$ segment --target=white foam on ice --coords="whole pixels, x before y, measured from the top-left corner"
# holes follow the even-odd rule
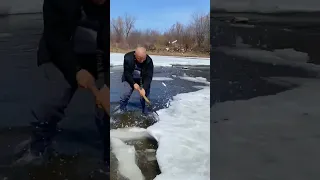
[[[174,79],[167,77],[153,77],[153,79],[151,80],[158,81],[170,81]]]
[[[193,92],[175,95],[168,108],[159,110],[158,112],[160,120],[156,123],[148,128],[147,130],[158,142],[158,147],[156,155],[161,172],[162,173],[155,178],[157,180],[206,180],[210,179],[210,97],[210,86],[204,86],[201,90]],[[202,79],[197,78],[203,83]],[[197,81],[196,77],[193,81]]]
[[[292,49],[280,49],[272,51],[268,51],[259,49],[249,48],[236,48],[224,47],[220,47],[215,50],[220,51],[226,53],[224,54],[235,56],[247,58],[249,60],[259,62],[269,63],[277,65],[287,65],[289,66],[302,68],[307,70],[316,71],[320,71],[320,66],[314,64],[306,63],[309,59],[308,55],[305,53],[299,52]]]
[[[186,57],[166,56],[150,55],[151,59],[152,58],[154,66],[163,66],[182,65],[210,65],[210,58],[202,58]],[[120,53],[110,53],[110,62],[111,66],[122,66],[123,64],[123,62],[124,54]]]
[[[197,89],[203,89],[205,87],[203,86],[191,86]]]
[[[150,137],[150,136],[146,129],[137,127],[130,127],[128,128],[122,128],[114,129],[110,130],[110,136],[111,138],[115,138],[119,139],[123,141],[136,140],[142,139]]]
[[[141,171],[137,165],[136,162],[136,152],[134,146],[127,145],[122,141],[120,139],[111,137],[111,141],[112,151],[115,155],[118,161],[118,169],[121,175],[131,180],[143,180],[145,179]]]
[[[187,76],[186,74],[183,76],[179,76],[179,78],[184,80],[193,82],[202,83],[208,85],[210,85],[210,82],[207,81],[206,78],[200,77],[193,77]]]

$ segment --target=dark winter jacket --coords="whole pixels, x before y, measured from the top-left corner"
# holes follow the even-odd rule
[[[74,50],[73,38],[79,21],[81,18],[81,11],[83,10],[88,17],[93,21],[97,21],[99,25],[97,37],[97,46],[103,53],[103,58],[104,80],[105,84],[109,86],[110,78],[109,79],[110,73],[109,46],[109,28],[110,30],[108,4],[98,5],[93,4],[90,0],[44,0],[43,9],[43,14],[44,28],[42,37],[40,41],[38,53],[38,65],[48,62],[53,62],[61,71],[64,75],[66,79],[73,87],[77,86],[76,74],[81,68]]]
[[[122,78],[122,81],[125,81],[129,83],[132,88],[135,82],[135,81],[133,77],[133,72],[135,68],[136,59],[134,53],[136,52],[132,51],[124,55],[124,62],[123,64],[124,70]],[[147,89],[151,88],[150,87],[153,76],[153,72],[154,68],[153,62],[149,55],[147,55],[147,57],[145,61],[142,64],[141,72],[142,88]]]

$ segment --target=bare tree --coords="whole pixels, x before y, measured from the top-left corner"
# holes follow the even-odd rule
[[[159,31],[152,29],[147,29],[142,31],[135,28],[136,19],[134,17],[127,14],[121,17],[120,16],[116,18],[111,20],[110,35],[110,41],[113,47],[121,48],[128,49],[126,48],[132,49],[138,46],[144,46],[150,51],[157,51],[184,52],[189,51],[210,52],[210,14],[204,14],[196,13],[192,15],[192,19],[188,25],[185,25],[179,22],[177,22],[164,32],[160,33]],[[172,44],[174,40],[178,40],[176,42]]]
[[[175,31],[176,41],[177,39],[180,44],[181,42],[183,33],[184,29],[184,28],[183,24],[182,24],[178,22],[176,22],[175,27]]]
[[[182,34],[182,38],[181,43],[183,47],[185,50],[186,51],[190,51],[193,47],[195,43],[195,39],[193,35],[194,28],[191,26],[187,26],[184,30]]]
[[[206,38],[207,35],[208,37],[208,32],[210,32],[210,17],[207,15],[196,13],[192,16],[193,21],[192,24],[194,28],[194,33],[196,40],[197,45],[198,47],[202,47],[205,45],[203,44]]]
[[[127,39],[127,43],[128,43],[130,48],[135,48],[135,47],[140,45],[142,44],[141,40],[142,42],[142,35],[141,31],[135,30],[134,30],[130,33],[130,37],[129,35]]]
[[[125,14],[124,18],[125,30],[124,28],[125,34],[125,39],[127,40],[130,34],[130,33],[133,29],[134,28],[136,19],[132,16],[130,16],[127,14]]]
[[[119,16],[118,18],[114,19],[111,20],[111,24],[113,28],[116,38],[116,42],[119,43],[123,40],[124,32],[124,22],[122,18],[122,17]]]

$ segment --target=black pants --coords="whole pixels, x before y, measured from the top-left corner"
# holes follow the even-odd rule
[[[63,75],[59,69],[55,65],[51,63],[46,63],[39,66],[41,72],[44,77],[41,84],[41,90],[40,94],[37,94],[37,100],[33,104],[31,112],[32,112],[35,121],[31,123],[33,128],[33,133],[32,137],[31,150],[37,152],[43,153],[46,149],[51,143],[53,139],[57,132],[57,125],[64,116],[64,112],[66,108],[71,100],[74,94],[78,87],[71,87],[69,83],[65,79]],[[104,146],[104,160],[109,161],[109,152],[110,140],[109,133],[110,127],[109,118],[107,114],[101,109],[97,108],[95,120]]]
[[[134,90],[129,84],[128,82],[124,81],[123,84],[123,90],[122,94],[120,98],[120,110],[121,110],[125,111],[128,104],[130,98]],[[142,109],[142,113],[147,114],[148,112],[148,108],[146,108],[146,103],[144,98],[140,97],[140,101]],[[145,89],[146,95],[146,97],[149,97],[150,91],[150,87],[149,89]],[[141,87],[140,80],[135,80],[135,82],[139,84]]]

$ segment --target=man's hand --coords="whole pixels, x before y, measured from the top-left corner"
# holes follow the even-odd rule
[[[95,80],[93,76],[86,70],[82,69],[83,70],[78,71],[76,75],[76,79],[79,86],[83,88],[89,89],[93,87],[92,86],[96,85],[95,84]]]
[[[107,114],[111,115],[110,114],[110,91],[108,87],[107,86],[103,86],[105,87],[101,88],[99,92],[96,96],[96,103],[99,108],[103,108]]]
[[[144,89],[142,88],[143,89],[139,90],[140,96],[143,96],[141,97],[145,96],[146,93]]]
[[[134,85],[134,89],[138,91],[140,91],[140,87],[136,82]]]

